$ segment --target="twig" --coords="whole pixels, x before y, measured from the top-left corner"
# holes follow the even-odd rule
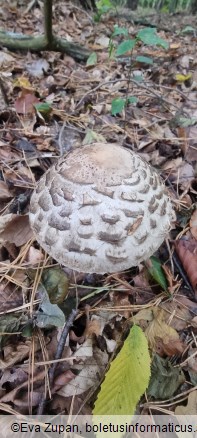
[[[179,260],[178,256],[174,253],[172,256],[174,262],[183,280],[185,284],[188,288],[189,290],[192,294],[192,298],[196,297],[195,296],[194,290],[193,289],[183,269]]]
[[[0,78],[0,88],[3,98],[4,101],[6,106],[9,106],[9,101],[6,90],[4,83],[1,77]]]
[[[49,383],[51,387],[53,384],[55,371],[58,363],[57,360],[61,358],[65,344],[70,328],[73,324],[75,318],[79,310],[73,309],[67,320],[62,332],[57,349],[55,357],[55,361],[49,371]],[[45,399],[45,395],[44,393],[39,404],[37,412],[37,415],[42,415],[44,411],[47,400],[47,396]]]

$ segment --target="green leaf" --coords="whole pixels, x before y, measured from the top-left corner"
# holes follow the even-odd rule
[[[112,104],[111,113],[112,115],[116,115],[120,113],[121,113],[125,106],[126,100],[127,99],[118,98],[116,98],[112,100]]]
[[[143,56],[137,56],[136,59],[136,61],[142,63],[146,64],[153,65],[153,59],[149,57]]]
[[[97,56],[96,52],[92,52],[94,53],[91,53],[87,60],[86,65],[89,66],[95,65],[97,62]]]
[[[139,31],[137,35],[137,38],[143,42],[148,45],[153,45],[151,46],[157,45],[167,49],[169,46],[169,44],[163,39],[159,37],[156,33],[156,29],[154,28],[144,28]]]
[[[121,350],[113,362],[111,363],[110,368],[106,374],[105,379],[101,386],[101,389],[98,395],[93,412],[93,415],[129,415],[133,416],[137,404],[140,398],[145,391],[148,385],[150,377],[150,358],[148,350],[148,344],[145,335],[139,326],[134,325],[130,331],[129,335],[125,341]]]
[[[4,314],[6,315],[1,315],[0,320],[0,351],[2,348],[6,343],[9,337],[9,333],[11,334],[14,332],[18,332],[21,323],[22,317],[20,314]]]
[[[128,39],[130,40],[126,40],[119,44],[116,50],[116,56],[119,56],[124,54],[128,52],[129,51],[130,51],[134,48],[136,41],[136,40],[132,39],[134,40]]]
[[[152,256],[146,263],[146,268],[147,266],[148,271],[155,281],[165,290],[167,290],[167,286],[168,286],[164,271],[163,271],[161,262],[156,257]]]
[[[143,82],[144,80],[143,76],[140,74],[134,74],[133,78],[134,80],[139,82]]]
[[[51,304],[49,300],[44,300],[46,301],[43,301],[39,308],[36,319],[36,325],[41,328],[48,328],[53,326],[57,327],[61,327],[63,326],[65,322],[65,318],[64,314],[60,308],[55,304]]]
[[[37,315],[36,320],[36,324],[38,327],[45,328],[43,327],[48,328],[53,326],[57,327],[61,327],[63,326],[65,322],[65,318],[64,314],[57,304],[51,304],[49,300],[48,302],[46,299],[40,306]]]
[[[42,114],[43,115],[48,115],[52,110],[52,109],[51,105],[46,102],[42,102],[42,103],[35,104],[34,106],[38,112]]]
[[[44,270],[44,271],[42,275],[42,281],[45,288],[48,294],[50,302],[53,304],[58,304],[63,302],[67,296],[68,295],[69,281],[68,277],[67,276],[62,269],[58,268],[51,268]]]
[[[187,127],[195,125],[197,122],[197,118],[188,118],[180,116],[178,120],[178,126],[185,127]]]
[[[110,0],[100,0],[96,2],[96,6],[98,10],[104,7],[113,7],[113,5]]]
[[[50,299],[49,301],[48,295],[43,285],[39,284],[39,291],[42,297],[42,301],[40,304],[37,312],[35,321],[37,326],[41,328],[49,328],[53,326],[57,327],[61,327],[64,325],[65,321],[65,316],[64,314],[57,304],[51,304]]]
[[[116,36],[122,35],[127,36],[128,36],[128,30],[124,27],[120,27],[117,25],[115,25],[114,28],[114,30],[111,37],[112,38]]]
[[[176,391],[180,385],[184,383],[185,379],[184,375],[181,369],[181,367],[175,368],[173,366],[170,362],[169,358],[163,359],[159,355],[155,354],[153,360],[151,370],[151,377],[149,386],[147,391],[148,395],[158,399],[164,400],[165,399],[171,398]]]
[[[128,102],[129,103],[133,104],[138,102],[138,98],[135,96],[130,96],[130,98],[129,96],[127,100]]]
[[[111,9],[114,8],[114,7],[110,0],[98,0],[100,1],[96,2],[96,6],[98,11],[102,14],[107,12]]]
[[[191,27],[193,26],[187,25],[183,30],[182,28],[181,34],[187,34],[191,33],[195,34],[196,31],[195,28]]]
[[[95,15],[94,16],[94,20],[95,22],[99,22],[102,16],[102,15],[106,13],[112,9],[114,9],[114,5],[112,4],[110,0],[99,0],[96,4],[97,11]]]
[[[22,329],[22,331],[21,335],[24,337],[32,337],[33,335],[34,330],[33,323],[32,321],[28,321],[24,326]]]
[[[106,141],[105,137],[101,134],[90,129],[87,129],[87,131],[85,137],[83,141],[83,145],[91,144],[93,142],[102,142],[106,143]]]

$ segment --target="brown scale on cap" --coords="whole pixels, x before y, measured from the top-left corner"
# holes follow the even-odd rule
[[[175,217],[169,197],[156,171],[137,154],[116,144],[108,144],[98,143],[76,149],[60,159],[47,172],[39,181],[30,201],[30,222],[39,243],[52,257],[62,264],[77,271],[92,273],[103,273],[120,271],[138,265],[141,261],[149,258],[161,245],[167,234]]]

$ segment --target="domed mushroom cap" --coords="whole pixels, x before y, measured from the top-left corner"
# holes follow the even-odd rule
[[[30,205],[30,222],[39,243],[54,259],[72,269],[84,272],[101,274],[120,271],[137,265],[142,261],[148,259],[160,246],[169,230],[171,222],[174,218],[174,213],[164,186],[155,170],[135,153],[116,144],[95,143],[72,151],[62,158],[45,173],[38,183],[36,188],[32,195]]]

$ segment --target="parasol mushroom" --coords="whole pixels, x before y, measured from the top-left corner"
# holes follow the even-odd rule
[[[44,174],[38,183],[31,197],[29,218],[37,240],[47,253],[60,263],[72,269],[83,272],[104,274],[124,270],[137,265],[142,261],[147,259],[159,248],[169,231],[174,217],[174,211],[165,187],[156,171],[137,154],[116,144],[95,143],[72,151],[63,157]]]

